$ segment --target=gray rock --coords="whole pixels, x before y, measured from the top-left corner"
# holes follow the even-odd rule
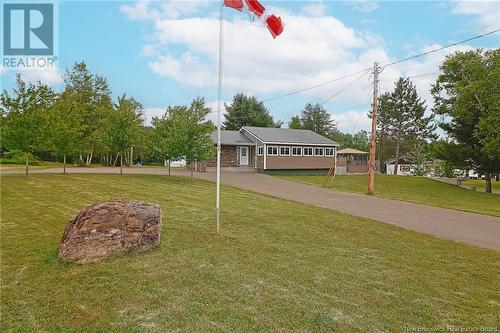
[[[159,245],[162,219],[160,205],[137,201],[112,200],[104,203],[95,204],[84,209],[66,225],[59,247],[59,258],[78,263],[96,262],[106,257],[122,253],[126,251],[144,251]]]

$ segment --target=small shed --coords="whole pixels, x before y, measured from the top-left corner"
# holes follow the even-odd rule
[[[412,175],[413,170],[415,169],[415,165],[410,162],[405,156],[399,158],[397,173],[395,174],[400,175]],[[386,162],[386,173],[391,175],[394,174],[395,162],[397,161],[394,159],[392,159]]]

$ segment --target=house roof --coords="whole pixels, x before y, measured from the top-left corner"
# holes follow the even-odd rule
[[[402,164],[411,164],[406,157],[407,156],[402,156],[400,157],[399,158],[399,162],[397,163]],[[395,164],[396,159],[394,158],[391,159],[386,161],[386,164]]]
[[[327,145],[338,146],[338,143],[331,140],[310,130],[288,129],[278,128],[256,127],[244,126],[240,131],[244,130],[257,138],[264,143],[271,143],[298,144]]]
[[[370,153],[366,152],[351,148],[346,148],[338,151],[337,154],[368,154]]]
[[[221,145],[254,145],[254,143],[248,138],[244,135],[238,131],[225,130],[221,130]],[[211,138],[214,143],[217,143],[217,131],[216,131],[211,134]]]

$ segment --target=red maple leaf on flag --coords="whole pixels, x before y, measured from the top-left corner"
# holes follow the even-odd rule
[[[266,23],[268,29],[273,37],[274,38],[280,35],[283,31],[284,27],[280,17],[273,15],[264,15],[265,7],[257,0],[245,0],[248,11],[258,17],[261,21]],[[244,10],[243,9],[243,0],[224,0],[224,6],[240,11]]]

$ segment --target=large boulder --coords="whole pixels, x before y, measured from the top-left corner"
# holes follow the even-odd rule
[[[160,205],[137,201],[112,200],[104,203],[95,204],[84,209],[66,225],[60,244],[58,256],[63,259],[78,263],[96,262],[106,257],[128,251],[145,251],[158,245],[160,241],[161,219]]]

